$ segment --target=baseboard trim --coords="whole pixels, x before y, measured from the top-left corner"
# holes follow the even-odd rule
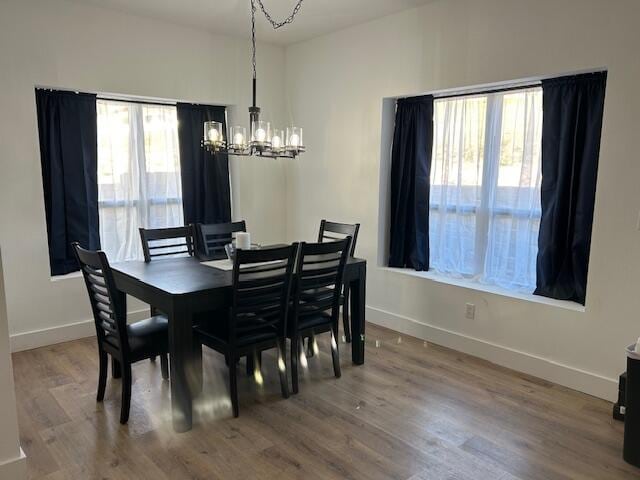
[[[616,401],[618,388],[617,380],[563,364],[541,357],[439,327],[411,318],[368,306],[367,311],[367,321],[388,328],[481,358],[506,367],[525,373],[610,401]],[[23,351],[82,338],[95,336],[94,320],[90,320],[11,335],[10,339],[12,352]],[[148,317],[148,309],[129,312],[128,317],[132,322]]]
[[[0,478],[2,479],[21,480],[26,479],[27,474],[26,463],[26,456],[20,447],[20,456],[17,458],[4,461],[0,463]]]
[[[93,318],[79,322],[73,323],[10,335],[11,352],[17,352],[65,342],[87,337],[91,337],[95,335],[95,328]],[[143,319],[149,316],[149,308],[128,312],[128,320],[135,321]]]
[[[618,389],[617,380],[570,366],[548,359],[452,331],[411,318],[368,306],[367,311],[367,321],[372,323],[446,347],[484,359],[496,364],[538,377],[609,401],[616,401]]]

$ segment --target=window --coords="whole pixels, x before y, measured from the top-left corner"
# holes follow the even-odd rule
[[[98,146],[98,179],[100,234],[101,244],[110,261],[115,262],[143,258],[138,227],[157,228],[183,225],[182,197],[177,125],[176,106],[155,105],[97,100]]]
[[[541,169],[542,88],[527,89],[434,100],[434,130],[430,201],[430,265],[433,270],[445,274],[511,289],[532,292],[536,284],[536,263],[538,234],[541,214],[540,199]]]

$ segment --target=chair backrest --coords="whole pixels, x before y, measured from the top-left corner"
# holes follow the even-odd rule
[[[349,256],[354,257],[357,239],[360,226],[360,223],[352,224],[348,224],[328,221],[324,219],[321,220],[318,238],[318,242],[335,241],[343,239],[347,237],[351,237],[351,244],[349,248]]]
[[[300,245],[295,278],[294,295],[294,317],[291,321],[295,322],[295,328],[300,318],[325,312],[330,310],[333,321],[338,320],[340,297],[345,266],[347,260],[351,238],[347,238],[333,242],[315,243],[308,243],[302,242]]]
[[[112,272],[106,256],[103,251],[90,251],[83,248],[75,241],[72,246],[82,272],[92,308],[98,341],[102,345],[108,337],[108,344],[121,351],[124,355],[128,355],[129,347],[126,326],[126,307],[124,298],[119,295],[114,282]]]
[[[194,252],[193,243],[193,227],[191,225],[186,226],[152,229],[139,228],[145,262],[150,262],[152,258],[164,256],[183,255],[193,256]]]
[[[256,250],[236,250],[233,273],[233,303],[230,319],[229,331],[230,343],[238,342],[244,337],[256,335],[268,329],[275,329],[279,337],[285,335],[290,296],[291,280],[297,252],[297,243],[288,246],[267,248]]]
[[[246,222],[243,220],[236,222],[212,224],[199,224],[195,227],[198,233],[198,241],[201,252],[206,258],[214,260],[226,258],[225,246],[233,241],[233,234],[237,232],[246,232]]]

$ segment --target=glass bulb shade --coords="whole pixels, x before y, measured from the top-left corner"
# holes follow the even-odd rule
[[[242,149],[246,148],[247,144],[247,139],[246,128],[242,126],[232,126],[230,129],[230,147],[236,149]]]
[[[204,123],[204,136],[205,144],[216,145],[218,146],[224,144],[224,136],[222,127],[222,123],[213,121],[209,121]]]
[[[303,147],[303,133],[302,128],[293,126],[287,128],[286,135],[286,149],[296,151]]]
[[[259,120],[252,123],[252,136],[251,141],[260,144],[271,144],[271,128],[270,123],[266,121]]]
[[[279,129],[275,129],[273,133],[271,141],[273,150],[281,150],[284,145],[284,134],[283,130]]]

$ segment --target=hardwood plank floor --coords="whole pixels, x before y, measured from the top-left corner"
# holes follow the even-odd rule
[[[611,403],[502,367],[370,324],[365,366],[352,366],[347,344],[342,344],[342,379],[333,378],[328,342],[320,337],[320,354],[308,360],[308,368],[303,371],[300,394],[283,401],[280,395],[275,356],[264,354],[262,386],[243,373],[239,375],[240,417],[233,420],[227,393],[226,367],[221,356],[205,348],[205,387],[195,406],[195,429],[182,435],[171,429],[169,384],[161,379],[160,363],[141,362],[135,365],[131,415],[128,426],[119,425],[120,380],[109,379],[103,404],[95,402],[98,366],[95,339],[86,339],[13,354],[21,438],[31,479],[294,479],[381,479],[420,480],[633,479],[640,478],[640,470],[626,464],[621,457],[623,425],[611,418]]]

